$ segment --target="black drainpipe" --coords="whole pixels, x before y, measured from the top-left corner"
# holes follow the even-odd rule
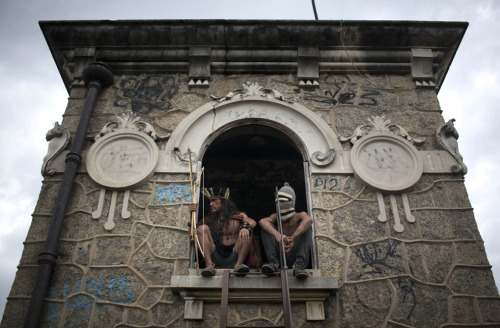
[[[102,88],[109,86],[113,83],[113,74],[106,64],[99,62],[95,62],[88,65],[84,70],[82,75],[88,89],[88,92],[79,123],[73,139],[70,151],[67,155],[65,169],[58,196],[56,202],[52,219],[47,236],[43,252],[39,254],[38,265],[38,271],[36,279],[24,325],[24,328],[36,328],[40,326],[39,323],[42,312],[44,300],[47,293],[49,283],[51,278],[52,270],[56,262],[57,257],[56,252],[60,234],[70,195],[71,190],[76,172],[76,170],[82,159],[80,154],[84,144],[89,123],[97,97]]]

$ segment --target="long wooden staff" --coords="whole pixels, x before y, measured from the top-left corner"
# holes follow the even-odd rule
[[[277,222],[278,230],[280,234],[281,239],[280,252],[281,277],[282,291],[283,309],[285,328],[292,328],[292,322],[291,309],[289,287],[287,271],[286,255],[285,253],[283,232],[279,202],[278,188],[276,186],[275,197],[276,206]]]
[[[198,250],[204,258],[204,253],[200,244],[199,239],[197,232],[196,225],[196,212],[192,212],[191,215],[191,234],[190,232],[191,240],[194,242],[195,246],[196,266],[199,271],[199,259]],[[192,164],[191,157],[191,151],[189,147],[188,148],[189,157],[190,177],[191,200],[191,204],[196,204],[196,200],[195,187],[199,186],[200,177],[203,173],[203,168],[201,171],[195,182],[193,180]]]

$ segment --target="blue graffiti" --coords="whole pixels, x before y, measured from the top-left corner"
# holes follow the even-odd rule
[[[177,184],[171,184],[166,187],[158,187],[156,191],[155,196],[153,200],[153,204],[158,205],[162,205],[184,203],[191,201],[191,190],[188,184],[183,185]]]
[[[64,327],[68,327],[75,323],[84,321],[90,317],[92,313],[96,313],[110,306],[109,305],[97,306],[93,309],[95,300],[108,300],[107,297],[109,294],[109,301],[119,304],[126,304],[131,302],[134,297],[134,291],[132,286],[128,280],[124,277],[118,279],[112,275],[105,289],[102,276],[96,279],[98,280],[88,279],[85,281],[86,285],[86,294],[82,294],[69,297],[70,289],[66,283],[63,287],[63,295],[68,316],[65,321]],[[61,318],[57,304],[51,303],[49,306],[49,326],[54,328],[59,326]],[[81,281],[79,280],[75,283],[74,292],[77,294],[81,292]],[[55,290],[52,286],[49,291],[50,298],[55,298]]]
[[[111,301],[116,303],[125,304],[129,302],[133,299],[134,293],[132,287],[126,278],[122,278],[118,280],[114,277],[112,277],[108,285],[110,291],[110,295]]]

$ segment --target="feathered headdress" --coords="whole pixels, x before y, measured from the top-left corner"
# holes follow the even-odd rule
[[[222,188],[204,188],[202,192],[204,196],[210,199],[213,198],[218,198],[229,199],[230,191],[230,189],[225,187],[220,187]]]

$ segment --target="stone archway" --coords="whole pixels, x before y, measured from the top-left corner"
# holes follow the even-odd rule
[[[311,173],[326,173],[344,171],[346,166],[344,154],[338,137],[327,124],[310,110],[302,105],[296,103],[292,104],[265,96],[252,95],[247,97],[218,102],[208,103],[199,108],[186,117],[173,132],[166,146],[165,158],[159,163],[158,170],[168,172],[188,173],[188,147],[200,159],[213,141],[219,136],[230,129],[247,124],[258,124],[274,128],[284,133],[296,144],[304,160],[311,163]],[[198,160],[193,160],[194,165]]]

